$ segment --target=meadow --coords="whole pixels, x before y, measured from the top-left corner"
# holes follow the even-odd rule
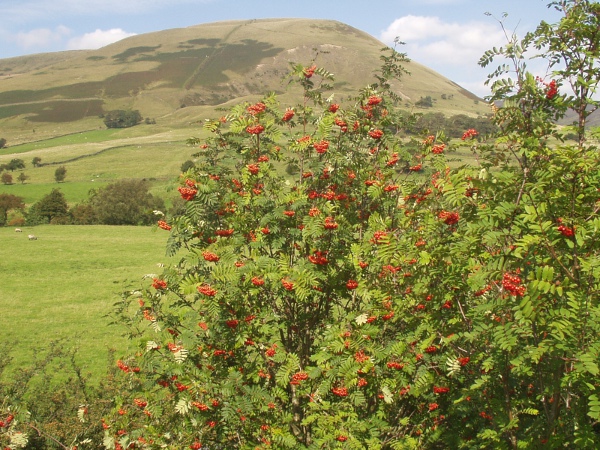
[[[91,373],[94,380],[106,372],[108,348],[127,348],[127,339],[120,337],[123,330],[109,325],[110,319],[107,315],[115,302],[119,301],[121,292],[151,281],[151,277],[143,282],[142,277],[162,271],[156,264],[169,262],[164,252],[167,233],[148,227],[66,226],[38,226],[34,228],[24,227],[22,233],[16,233],[13,228],[0,228],[0,272],[2,279],[0,286],[0,325],[2,345],[13,357],[15,367],[27,365],[31,360],[34,350],[60,338],[78,350],[77,357],[85,372]],[[26,236],[33,232],[39,239],[31,241]]]

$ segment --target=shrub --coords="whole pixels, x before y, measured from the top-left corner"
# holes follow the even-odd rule
[[[16,210],[21,211],[25,208],[22,197],[16,196],[12,194],[0,193],[0,226],[4,226],[6,223],[8,218],[8,214],[11,210],[14,211]]]
[[[155,222],[154,210],[164,210],[165,205],[161,198],[155,197],[148,191],[149,187],[149,183],[142,180],[120,180],[120,181],[110,184],[93,193],[90,198],[89,204],[93,211],[95,217],[99,223],[109,225],[147,225]]]
[[[598,4],[569,0],[551,5],[566,7],[562,21],[554,26],[544,23],[524,39],[486,53],[480,62],[485,66],[497,58],[509,58],[516,81],[506,81],[503,66],[491,75],[493,101],[502,103],[493,116],[500,135],[489,143],[477,141],[477,130],[466,129],[462,141],[480,156],[481,166],[448,169],[445,158],[446,144],[432,134],[408,145],[391,131],[403,128],[381,79],[345,106],[325,102],[322,87],[331,76],[322,68],[294,66],[293,78],[304,88],[304,103],[284,110],[273,96],[235,107],[222,118],[205,123],[211,137],[201,144],[204,161],[180,181],[179,191],[187,206],[183,215],[159,221],[159,227],[170,231],[168,253],[183,252],[179,261],[139,289],[126,293],[116,312],[141,344],[140,352],[117,363],[128,391],[117,399],[117,407],[133,414],[113,414],[105,434],[105,447],[127,447],[137,438],[163,447],[292,448],[597,448],[595,426],[600,419],[597,385],[600,324],[597,278],[600,265],[598,192],[600,182],[598,149],[585,141],[585,119],[596,103],[592,96],[599,81]],[[547,82],[526,72],[521,56],[529,45],[544,50],[552,65],[566,61]],[[550,139],[563,137],[553,121],[569,109],[575,111],[579,120],[577,144],[549,146]],[[273,161],[289,157],[300,170],[294,179],[282,177]],[[384,75],[397,65],[399,54],[384,59]],[[560,92],[563,84],[575,86],[575,96]],[[583,67],[580,51],[586,49]]]
[[[27,225],[35,225],[45,223],[62,223],[67,219],[68,206],[63,193],[58,189],[53,189],[52,191],[30,207],[27,213]]]
[[[113,110],[105,113],[103,120],[104,124],[109,128],[125,128],[134,126],[138,124],[142,121],[142,116],[138,110]]]
[[[67,170],[65,166],[59,166],[55,171],[55,176],[54,174],[55,180],[58,183],[65,181]]]
[[[0,176],[0,180],[3,184],[8,185],[13,184],[13,179],[12,175],[7,172],[5,172]]]

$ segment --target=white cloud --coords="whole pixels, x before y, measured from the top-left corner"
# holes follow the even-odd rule
[[[381,34],[380,39],[389,44],[397,37],[408,45],[402,50],[407,52],[409,56],[422,63],[429,65],[436,62],[454,65],[476,64],[479,58],[486,50],[504,43],[504,35],[500,29],[487,23],[473,21],[464,23],[446,22],[436,16],[418,16],[408,15],[395,20]]]
[[[127,37],[133,36],[137,33],[129,33],[119,28],[114,29],[104,30],[97,29],[93,32],[84,34],[84,35],[72,38],[67,44],[67,48],[71,50],[90,49],[96,49],[118,41]]]
[[[20,48],[29,49],[39,47],[47,47],[60,42],[67,36],[70,34],[70,30],[66,27],[62,26],[57,26],[54,30],[46,28],[41,28],[15,34],[12,39]]]

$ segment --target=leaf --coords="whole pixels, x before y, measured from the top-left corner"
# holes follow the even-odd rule
[[[389,404],[393,402],[393,395],[391,391],[388,386],[384,386],[381,390],[382,393],[384,397],[383,399],[385,403]]]
[[[448,371],[448,375],[451,376],[455,375],[456,373],[460,372],[460,370],[461,366],[457,358],[454,358],[448,357],[446,363],[446,367]]]
[[[587,414],[590,417],[595,420],[600,420],[600,401],[596,395],[594,394],[593,394],[589,396],[588,400],[589,400],[588,404],[589,410]]]
[[[369,316],[369,315],[365,313],[360,315],[355,318],[355,322],[359,325],[363,325],[366,323]]]
[[[149,351],[154,350],[160,348],[160,345],[154,341],[147,341],[146,346],[146,350]]]
[[[186,415],[190,410],[191,406],[191,402],[185,399],[180,399],[176,405],[175,407],[175,411],[180,414],[182,415]]]
[[[178,350],[174,353],[174,355],[175,361],[180,364],[184,362],[187,358],[189,353],[187,349],[183,348]]]

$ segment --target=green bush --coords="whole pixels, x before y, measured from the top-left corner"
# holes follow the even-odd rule
[[[170,231],[168,253],[182,252],[180,260],[142,288],[126,293],[117,312],[141,347],[138,353],[119,362],[127,392],[120,397],[104,439],[106,448],[125,448],[136,439],[175,449],[220,446],[228,448],[597,448],[599,440],[594,428],[600,419],[598,394],[600,315],[597,292],[600,262],[598,193],[600,181],[598,149],[585,141],[585,119],[596,103],[592,96],[600,79],[599,4],[566,0],[563,20],[557,25],[542,23],[534,33],[485,54],[481,65],[506,57],[514,66],[492,73],[493,102],[502,102],[493,119],[500,132],[494,140],[479,143],[477,130],[465,129],[462,140],[477,153],[482,165],[448,169],[444,155],[449,146],[432,134],[408,145],[393,132],[406,126],[378,82],[344,106],[325,102],[322,87],[331,77],[322,68],[296,66],[292,76],[304,89],[305,103],[284,109],[272,95],[255,104],[237,105],[221,119],[205,123],[211,137],[203,143],[197,170],[182,177],[179,191],[187,206],[184,214],[159,222],[159,227]],[[521,56],[529,46],[545,51],[551,65],[566,61],[548,82],[526,72]],[[562,137],[554,122],[569,109],[577,111],[580,126],[576,145],[548,145]],[[286,158],[300,169],[293,180],[280,173],[273,162]],[[390,74],[401,58],[395,53],[385,60],[383,74]],[[561,85],[577,86],[575,97],[561,92]],[[516,81],[505,80],[508,72],[516,74]],[[119,416],[118,408],[133,411]]]
[[[113,110],[105,113],[103,120],[104,124],[109,128],[126,128],[134,126],[140,123],[143,118],[138,110]]]

